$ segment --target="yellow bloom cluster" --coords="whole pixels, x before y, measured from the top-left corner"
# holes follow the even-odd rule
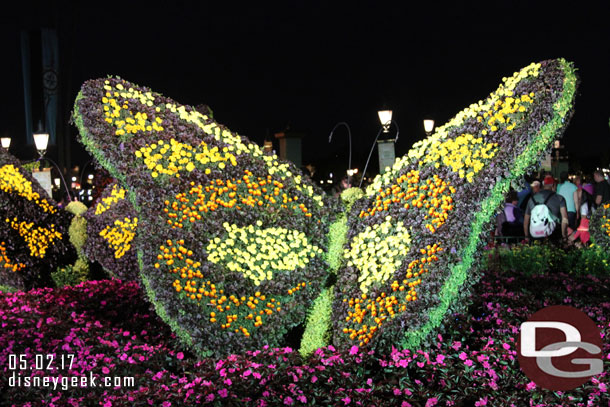
[[[153,179],[162,174],[179,177],[179,172],[185,170],[190,172],[195,169],[197,163],[206,166],[210,163],[218,163],[218,168],[225,169],[225,162],[229,162],[234,166],[238,164],[234,155],[229,152],[229,147],[224,147],[221,152],[218,147],[208,148],[207,144],[203,142],[197,147],[182,143],[171,138],[169,145],[162,140],[160,140],[156,143],[143,147],[135,152],[136,157],[144,159],[144,163],[151,172]],[[206,167],[206,173],[211,172]]]
[[[301,177],[292,174],[287,163],[280,163],[276,155],[266,155],[258,144],[251,143],[244,143],[242,137],[211,121],[209,117],[195,110],[188,111],[185,106],[168,103],[162,103],[155,107],[155,111],[160,114],[169,113],[177,115],[183,120],[198,127],[207,134],[213,136],[217,141],[227,145],[225,154],[229,153],[235,156],[247,154],[258,158],[262,158],[268,168],[270,175],[278,174],[283,181],[290,177],[296,183],[295,188],[311,197],[320,207],[324,206],[323,197],[315,193],[311,185],[303,185]],[[105,107],[106,121],[116,125],[116,121],[124,121],[117,130],[122,132],[118,135],[128,133],[128,124],[132,132],[142,130],[142,126],[147,130],[163,130],[157,118],[153,119],[144,118],[144,123],[139,121],[142,117],[132,117],[134,122],[129,122],[125,119],[130,115],[128,103],[119,104],[116,100],[112,105],[111,99],[120,97],[124,100],[128,98],[138,100],[142,104],[150,107],[154,106],[155,98],[151,92],[141,92],[132,88],[126,89],[120,82],[113,88],[109,81],[105,81],[104,89],[106,93],[102,101]],[[154,171],[152,175],[156,177],[162,172]],[[172,171],[179,177],[178,171]],[[195,163],[191,163],[193,170]],[[221,169],[225,166],[221,163]],[[157,167],[157,162],[153,167]]]
[[[527,109],[523,103],[531,104],[535,95],[533,92],[519,96],[515,98],[511,90],[506,90],[505,93],[507,95],[504,99],[496,101],[492,108],[476,118],[478,122],[486,121],[492,132],[497,131],[499,127],[497,127],[506,125],[506,129],[509,131],[513,130],[516,125],[516,121],[510,115],[517,113],[524,113]],[[487,134],[487,130],[483,129],[482,132],[483,136]]]
[[[602,230],[609,236],[610,236],[610,219],[607,218],[607,216],[603,216],[603,220],[605,221],[601,226]],[[606,210],[610,208],[610,204],[605,204],[604,206],[603,204],[603,209]]]
[[[256,226],[241,227],[224,222],[223,226],[228,234],[225,239],[216,238],[211,241],[206,249],[208,253],[208,260],[214,263],[224,263],[229,270],[242,273],[244,277],[251,279],[257,287],[263,280],[272,280],[274,271],[292,271],[309,263],[309,258],[322,253],[321,249],[308,243],[306,235],[296,230],[290,230],[282,228],[274,228],[260,229],[262,222],[258,220]]]
[[[119,136],[127,134],[134,134],[145,131],[163,131],[162,122],[161,118],[150,119],[146,113],[136,112],[135,116],[129,108],[129,101],[125,98],[135,98],[139,99],[141,103],[151,106],[155,98],[150,93],[144,94],[133,89],[126,92],[121,84],[117,84],[116,89],[114,91],[107,80],[104,88],[106,91],[105,95],[102,99],[103,108],[106,122],[113,124],[117,129],[114,133]],[[116,101],[119,96],[125,99],[121,105]]]
[[[441,163],[451,168],[453,172],[458,172],[460,178],[466,178],[468,182],[472,182],[474,175],[480,171],[485,165],[486,161],[494,157],[498,149],[497,143],[484,143],[483,138],[476,138],[469,134],[464,134],[453,139],[449,139],[432,147],[426,156],[423,160],[424,163],[434,163],[437,169]]]
[[[495,92],[491,93],[487,99],[478,101],[460,112],[448,122],[442,126],[436,128],[434,133],[430,136],[414,144],[410,151],[407,154],[396,160],[391,170],[377,176],[371,185],[366,189],[367,196],[372,196],[376,194],[379,189],[384,187],[390,183],[395,179],[398,172],[413,161],[419,160],[427,154],[429,149],[444,141],[448,137],[450,128],[461,126],[468,118],[475,118],[483,112],[488,112],[493,109],[497,102],[505,97],[513,97],[515,88],[519,82],[530,77],[534,78],[538,76],[541,65],[538,63],[533,63],[517,72],[515,72],[512,77],[502,79],[503,82]],[[530,94],[521,96],[521,101],[528,101],[528,99],[523,99],[523,96],[534,97]]]
[[[32,201],[42,208],[44,212],[54,213],[58,210],[45,199],[40,197],[39,193],[33,191],[31,182],[26,179],[19,171],[16,167],[11,164],[6,164],[0,168],[0,190],[6,193],[14,193],[30,201]]]
[[[0,243],[0,269],[4,269],[9,270],[15,272],[19,271],[24,268],[25,268],[25,264],[21,263],[13,263],[11,259],[7,255],[6,244],[4,241]]]
[[[11,220],[7,218],[5,221],[10,224],[10,227],[17,231],[26,242],[30,250],[30,255],[35,257],[44,258],[46,251],[53,243],[54,239],[62,239],[62,234],[55,230],[55,225],[51,224],[49,229],[42,227],[35,227],[33,222],[28,223],[24,221],[20,222],[16,217]]]
[[[117,219],[114,223],[114,226],[108,226],[98,233],[101,237],[108,241],[109,245],[115,252],[115,258],[118,259],[122,257],[131,247],[130,243],[135,236],[135,232],[137,228],[138,219],[136,217],[132,220],[127,217],[122,221]]]
[[[366,294],[370,285],[376,282],[383,282],[390,278],[400,266],[402,260],[409,250],[409,246],[411,241],[409,233],[402,223],[394,224],[391,216],[387,216],[383,223],[368,227],[353,239],[349,249],[344,249],[344,256],[348,261],[348,266],[356,266],[360,271],[359,281],[361,291]]]
[[[125,189],[122,188],[115,184],[111,191],[111,195],[102,199],[102,201],[97,204],[95,211],[95,215],[99,215],[107,210],[115,203],[125,198]]]

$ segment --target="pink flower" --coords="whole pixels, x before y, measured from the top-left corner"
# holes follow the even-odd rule
[[[351,399],[350,398],[346,396],[345,398],[341,399],[344,403],[344,405],[347,405],[351,403]]]
[[[480,401],[475,402],[475,405],[476,407],[485,406],[487,405],[487,397],[485,397],[480,399],[478,400]]]
[[[108,369],[109,368],[104,366],[102,369],[102,373],[107,375],[108,373],[109,375],[110,370]]]
[[[412,405],[406,401],[403,401],[401,405],[401,407],[412,407]]]
[[[425,407],[432,407],[437,405],[438,399],[435,397],[433,397],[428,399],[425,405]]]
[[[605,383],[601,383],[601,381],[598,386],[601,392],[607,392],[607,387]]]
[[[224,382],[225,385],[230,386],[232,385],[232,383],[231,379],[225,379]]]
[[[302,403],[305,404],[307,403],[307,398],[305,396],[301,395],[297,397],[297,400]]]
[[[468,356],[467,355],[465,352],[461,352],[459,355],[459,358],[462,360],[466,360]]]
[[[402,393],[400,389],[397,388],[393,390],[394,395],[397,396],[401,395]]]
[[[505,350],[509,350],[511,346],[509,346],[511,345],[507,343],[503,343],[503,345],[502,345]]]
[[[530,382],[526,385],[526,389],[529,391],[530,391],[536,388],[536,384],[532,381]]]
[[[358,348],[359,350],[358,346],[354,345],[350,348],[349,354],[352,355],[354,355],[358,353]]]
[[[169,407],[171,406],[171,402],[169,401],[165,401],[162,403],[162,407]]]
[[[176,355],[177,359],[182,360],[183,360],[184,356],[185,355],[181,352],[178,352]]]
[[[294,401],[291,397],[288,396],[284,398],[284,404],[287,405],[292,405]]]
[[[314,383],[319,379],[315,376],[312,376],[311,381],[313,383]]]
[[[227,389],[222,389],[218,391],[218,393],[221,397],[226,398],[228,396],[228,392]]]
[[[473,361],[469,359],[468,358],[465,362],[464,360],[464,364],[469,367],[471,367],[473,365]]]
[[[461,348],[461,342],[457,341],[454,341],[452,346],[451,347],[455,350],[457,350]]]
[[[438,356],[437,354],[436,362],[439,363],[443,364],[444,362],[445,356],[441,354],[439,354]]]

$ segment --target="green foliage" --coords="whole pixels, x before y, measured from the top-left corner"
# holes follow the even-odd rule
[[[31,173],[35,170],[39,170],[40,166],[40,162],[41,161],[38,160],[28,163],[22,165],[23,169]]]
[[[0,292],[6,293],[10,293],[19,291],[19,289],[11,286],[5,285],[0,285]]]
[[[345,208],[345,213],[349,213],[353,204],[359,199],[364,196],[364,191],[357,187],[353,187],[345,190],[341,193],[341,199],[343,204]]]
[[[595,245],[581,249],[575,248],[560,248],[550,244],[536,242],[530,245],[518,245],[511,247],[503,247],[497,248],[490,252],[486,266],[505,272],[518,271],[528,276],[541,275],[552,273],[607,275],[610,270],[610,253]]]
[[[57,287],[73,286],[88,280],[89,272],[89,266],[86,260],[82,258],[78,258],[74,265],[70,265],[59,269],[55,272],[51,274],[51,276]]]
[[[87,210],[87,206],[81,202],[79,201],[72,201],[66,206],[65,210],[75,215],[77,215],[82,216]]]
[[[590,219],[589,229],[592,242],[598,246],[609,252],[610,252],[610,204],[603,204],[594,211]]]
[[[329,330],[331,325],[332,305],[333,291],[334,287],[324,289],[314,303],[307,319],[306,328],[301,341],[301,346],[299,350],[300,354],[304,357],[308,356],[317,349],[328,345],[331,336]]]
[[[81,253],[87,239],[87,222],[85,218],[79,215],[74,217],[70,225],[69,230],[70,241],[75,248],[77,249],[78,253]]]

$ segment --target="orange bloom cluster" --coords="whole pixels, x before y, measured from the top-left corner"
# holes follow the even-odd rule
[[[177,241],[167,240],[165,245],[160,246],[160,253],[157,257],[158,262],[153,267],[160,268],[162,262],[171,267],[168,272],[176,274],[181,278],[173,282],[174,289],[179,293],[185,291],[187,299],[194,300],[201,304],[202,300],[207,301],[207,305],[215,310],[210,312],[209,322],[214,323],[221,322],[221,329],[228,329],[239,319],[239,315],[231,312],[243,306],[249,309],[249,314],[243,318],[247,320],[253,320],[256,328],[263,324],[262,316],[269,315],[281,311],[281,302],[273,298],[269,299],[258,291],[251,297],[231,295],[226,296],[223,289],[217,289],[216,285],[210,281],[203,281],[204,276],[199,269],[201,263],[192,259],[194,253],[184,246],[184,240]],[[242,326],[235,329],[236,333],[241,332],[246,336],[250,336],[249,331]],[[306,286],[304,282],[288,291],[296,292]],[[223,313],[224,320],[220,320]]]
[[[453,199],[448,193],[454,194],[456,190],[446,182],[435,174],[431,179],[427,179],[424,184],[420,184],[419,170],[412,170],[411,171],[399,177],[396,182],[385,189],[380,188],[379,193],[376,197],[372,208],[360,212],[359,217],[364,218],[368,216],[372,216],[379,212],[387,211],[392,204],[402,204],[405,209],[414,208],[423,208],[427,209],[427,213],[423,218],[432,220],[425,226],[432,234],[447,220],[449,211],[453,210]]]
[[[344,321],[357,324],[356,328],[343,327],[343,333],[348,334],[350,339],[359,341],[359,347],[368,344],[381,325],[389,318],[394,318],[397,312],[404,312],[409,302],[416,301],[418,297],[415,287],[421,284],[421,278],[416,278],[429,271],[425,265],[438,260],[437,253],[443,250],[437,243],[420,250],[422,256],[418,259],[411,262],[408,267],[405,278],[401,283],[396,280],[391,283],[392,295],[382,291],[376,298],[371,298],[364,293],[358,298],[343,299],[343,302],[348,304],[351,309],[347,313]],[[418,279],[408,281],[414,278]]]
[[[302,282],[295,287],[288,290],[288,294],[291,295],[292,295],[302,289],[306,287],[306,283],[304,282]]]
[[[177,194],[174,201],[166,200],[164,211],[169,218],[166,223],[174,228],[183,228],[186,221],[193,223],[202,218],[202,214],[217,210],[219,207],[241,209],[241,205],[252,207],[268,207],[272,205],[279,204],[281,208],[286,209],[290,206],[293,210],[299,210],[304,213],[307,218],[312,216],[305,204],[297,204],[298,196],[290,196],[282,192],[284,185],[280,182],[275,180],[269,175],[265,178],[258,177],[254,179],[251,171],[245,170],[245,175],[240,179],[223,180],[219,179],[214,180],[205,186],[191,182],[191,188],[188,192]]]
[[[15,272],[19,271],[24,268],[25,268],[25,264],[21,263],[12,263],[11,259],[7,256],[6,249],[6,242],[0,242],[0,266],[5,269]]]

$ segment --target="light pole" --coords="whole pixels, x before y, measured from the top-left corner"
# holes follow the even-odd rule
[[[351,163],[352,159],[352,144],[351,131],[349,125],[345,122],[338,122],[331,131],[329,137],[329,144],[332,140],[332,137],[334,133],[334,132],[339,126],[343,125],[347,128],[349,141],[349,150],[348,169],[347,173],[348,177],[348,183],[351,187],[351,177],[353,174]]]
[[[66,189],[66,193],[70,202],[72,200],[67,183],[66,183],[61,170],[57,164],[54,161],[47,157],[44,157],[48,146],[49,134],[42,131],[33,134],[34,141],[39,155],[39,161],[45,160],[50,162],[57,170],[63,182]]]
[[[1,142],[2,148],[3,148],[7,151],[8,151],[11,143],[11,138],[9,137],[3,137],[1,138]]]
[[[435,121],[431,119],[424,119],[423,122],[425,132],[427,136],[430,136],[432,134],[434,127]]]
[[[393,123],[396,128],[396,136],[393,141],[394,143],[398,140],[399,134],[399,127],[395,121],[391,119],[392,115],[392,110],[385,110],[383,111],[379,111],[378,114],[381,123],[381,127],[378,132],[370,151],[363,171],[361,180],[359,184],[359,188],[361,188],[368,165],[369,162],[378,139],[382,132],[384,133],[388,133],[390,128]]]

